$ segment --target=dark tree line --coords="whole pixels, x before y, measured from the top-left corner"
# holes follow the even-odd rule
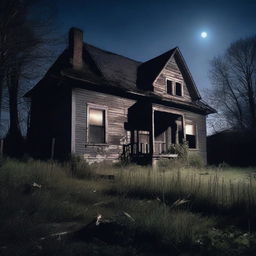
[[[218,118],[215,122],[219,123],[222,128],[228,127],[234,130],[243,131],[256,131],[256,36],[252,36],[252,37],[241,39],[231,44],[230,46],[222,56],[214,58],[211,63],[211,68],[210,75],[213,87],[210,94],[210,99],[211,103],[218,111]]]
[[[208,163],[213,164],[218,164],[224,162],[233,165],[247,166],[256,164],[255,155],[256,133],[256,35],[250,37],[238,40],[231,44],[224,55],[214,58],[211,63],[211,72],[212,88],[210,92],[210,103],[215,107],[218,112],[215,116],[210,117],[214,128],[217,133],[208,137],[207,141],[208,151]]]
[[[9,125],[8,132],[5,139],[5,145],[6,153],[12,156],[19,156],[24,153],[24,141],[21,130],[20,124],[19,105],[22,94],[27,90],[30,85],[29,82],[37,78],[42,72],[42,67],[48,61],[51,54],[49,48],[49,44],[51,40],[48,35],[51,33],[50,18],[51,15],[50,8],[46,9],[42,16],[35,14],[36,10],[38,11],[39,5],[43,6],[39,0],[0,0],[0,123],[3,104],[8,109],[9,115]],[[44,10],[41,7],[40,11]]]

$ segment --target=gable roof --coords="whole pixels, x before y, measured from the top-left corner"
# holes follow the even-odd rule
[[[198,100],[202,98],[201,97],[193,79],[191,74],[181,53],[178,47],[176,47],[148,61],[141,64],[138,69],[138,75],[137,82],[138,86],[145,90],[152,90],[154,81],[155,81],[169,61],[172,57],[176,57],[175,58],[186,83],[187,83],[188,89],[191,95],[194,100]]]
[[[65,77],[91,83],[102,87],[106,87],[110,86],[125,91],[138,93],[143,96],[153,96],[162,99],[150,90],[150,85],[152,86],[154,81],[171,58],[175,56],[178,65],[182,70],[182,74],[186,80],[186,83],[191,85],[190,88],[189,86],[193,101],[189,104],[192,104],[197,108],[212,112],[212,109],[206,104],[200,104],[200,100],[201,98],[194,82],[179,49],[176,47],[158,56],[143,63],[99,48],[89,44],[85,43],[83,45],[83,58],[85,62],[83,68],[80,70],[74,70],[70,62],[71,55],[68,49],[65,50],[51,67],[43,78],[33,89],[28,92],[25,96],[29,96],[40,88],[44,88],[46,90],[50,90],[51,86],[46,85],[50,79],[65,79]],[[180,104],[185,104],[185,102],[177,102]]]
[[[175,55],[177,62],[178,66],[179,66],[183,76],[187,84],[188,88],[189,91],[193,99],[200,100],[201,98],[200,94],[195,83],[187,65],[182,54],[181,53],[180,49],[177,46],[176,48]]]
[[[137,83],[140,88],[147,90],[152,90],[153,84],[153,82],[159,74],[166,64],[173,54],[175,52],[176,48],[171,49],[171,50],[164,53],[160,55],[141,64],[138,69]]]

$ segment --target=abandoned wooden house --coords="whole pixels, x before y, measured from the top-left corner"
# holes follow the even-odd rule
[[[59,57],[39,83],[25,95],[31,99],[30,126],[28,132],[28,138],[31,154],[35,157],[47,158],[53,155],[58,159],[66,159],[72,154],[81,156],[89,162],[108,160],[115,161],[124,156],[134,162],[149,163],[157,159],[170,157],[168,150],[171,144],[175,144],[187,141],[190,152],[198,152],[206,162],[206,116],[215,111],[203,102],[182,55],[177,47],[145,62],[139,62],[117,54],[103,50],[83,42],[83,32],[76,28],[72,28],[69,33],[69,46]]]

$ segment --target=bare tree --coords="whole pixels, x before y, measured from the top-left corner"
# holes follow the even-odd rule
[[[50,32],[49,19],[45,19],[46,15],[40,20],[35,14],[35,3],[40,3],[40,1],[20,0],[1,0],[0,5],[0,26],[2,29],[0,33],[0,64],[1,68],[0,73],[0,113],[3,97],[3,90],[6,86],[8,100],[4,101],[8,103],[9,117],[9,130],[6,139],[8,145],[7,150],[11,155],[16,156],[20,155],[22,153],[22,149],[23,140],[20,127],[18,101],[20,94],[26,90],[26,84],[25,80],[32,80],[36,78],[36,76],[40,75],[42,70],[39,65],[44,65],[46,60],[49,60],[50,53],[46,46],[49,42],[49,36]],[[36,65],[37,70],[34,69]]]
[[[34,38],[32,30],[27,21],[27,9],[31,1],[11,0],[1,0],[0,3],[0,122],[1,120],[1,114],[3,98],[3,92],[4,88],[8,85],[10,86],[10,82],[8,78],[7,80],[8,75],[14,66],[17,70],[17,67],[22,64],[19,63],[23,57],[25,52],[29,52],[29,49],[31,49],[32,39],[36,39]],[[32,43],[35,44],[35,42]]]
[[[224,119],[227,125],[231,128],[240,130],[251,129],[256,130],[256,36],[252,36],[252,37],[241,39],[231,44],[223,56],[217,57],[212,60],[211,65],[210,76],[213,86],[210,95],[210,102],[218,111],[220,117]]]

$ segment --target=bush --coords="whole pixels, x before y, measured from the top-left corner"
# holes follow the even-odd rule
[[[184,144],[171,144],[168,149],[167,152],[169,154],[178,154],[178,158],[183,160],[186,161],[187,161],[188,155],[188,144],[186,143],[182,143]]]

